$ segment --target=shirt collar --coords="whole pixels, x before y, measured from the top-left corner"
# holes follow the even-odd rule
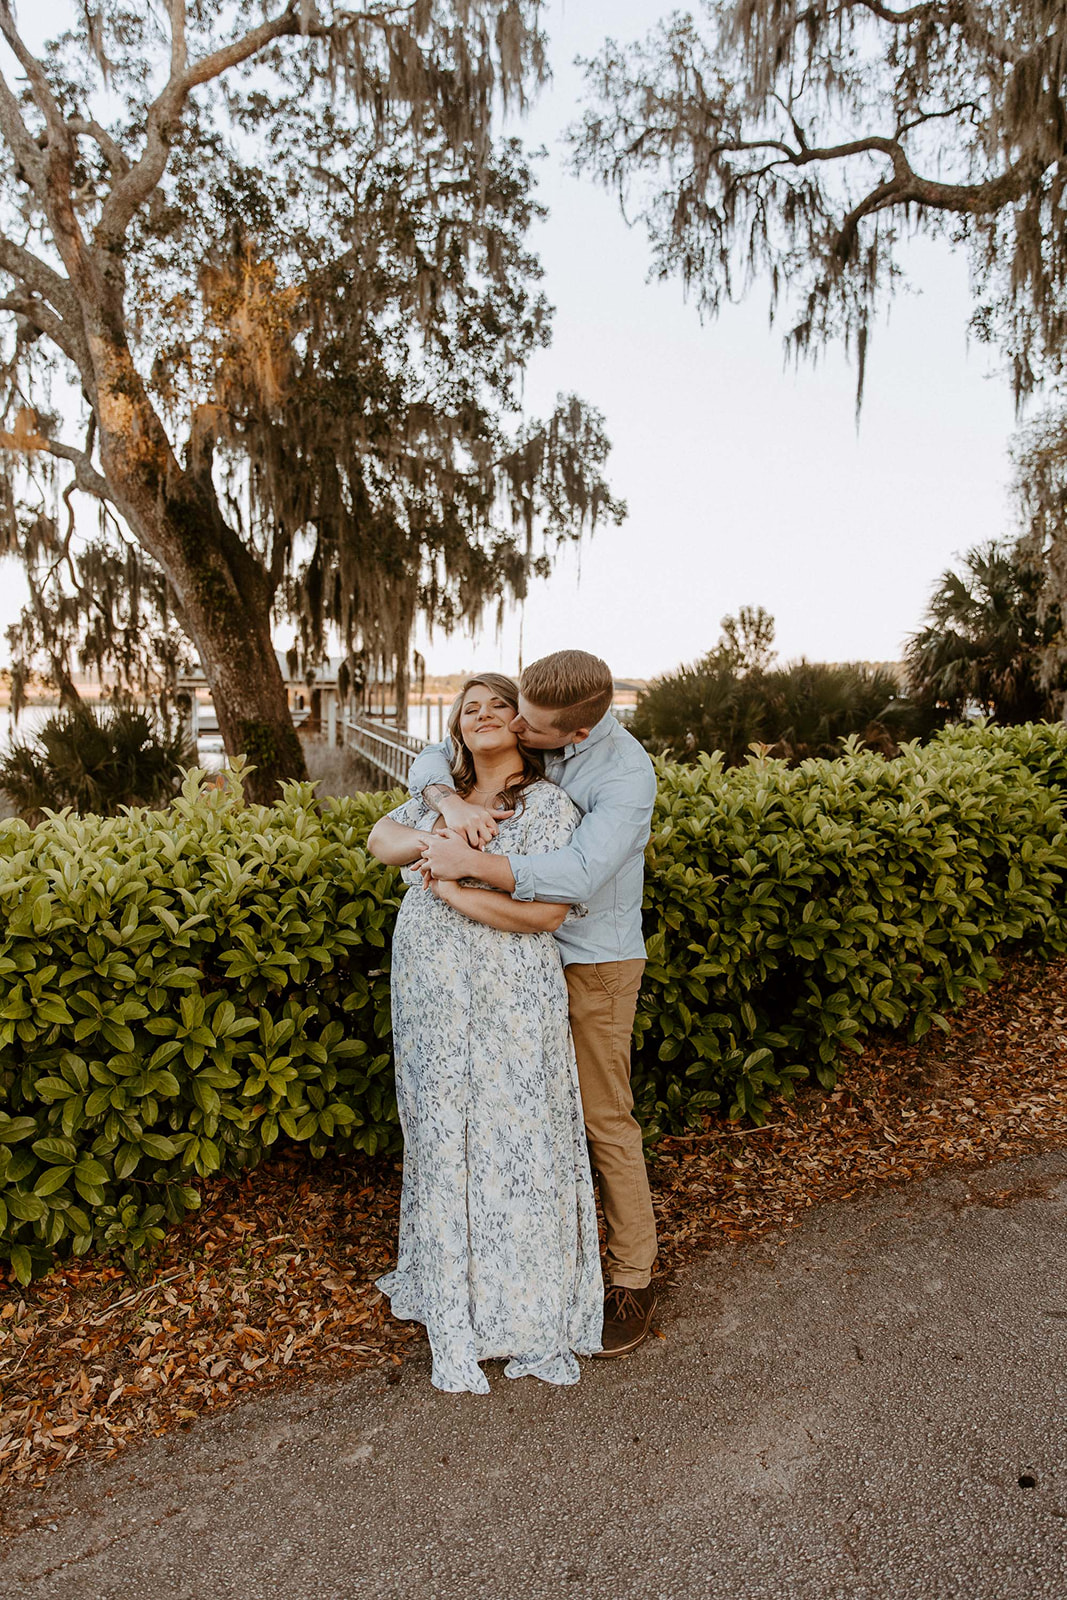
[[[569,744],[562,749],[561,759],[566,761],[579,752],[587,750],[609,736],[616,725],[616,720],[609,710],[596,724],[585,739],[577,743]]]

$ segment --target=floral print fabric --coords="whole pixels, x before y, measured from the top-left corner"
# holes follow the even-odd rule
[[[504,933],[471,920],[424,889],[418,874],[405,868],[408,885],[394,933],[391,980],[398,1105],[404,1137],[404,1166],[397,1268],[377,1282],[390,1298],[394,1315],[425,1324],[433,1356],[432,1383],[444,1391],[489,1392],[481,1360],[507,1359],[506,1377],[534,1376],[558,1385],[579,1381],[576,1356],[600,1349],[603,1297],[594,1198],[568,1014],[568,995],[558,948],[551,933]],[[581,815],[560,787],[541,781],[527,790],[520,814],[503,822],[488,850],[532,854],[561,848]],[[417,798],[390,813],[401,824],[429,829],[436,816]]]

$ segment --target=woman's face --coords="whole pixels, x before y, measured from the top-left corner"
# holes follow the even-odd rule
[[[488,754],[517,749],[518,742],[509,725],[515,714],[515,708],[486,685],[472,684],[465,694],[460,712],[459,729],[464,742],[473,755]]]

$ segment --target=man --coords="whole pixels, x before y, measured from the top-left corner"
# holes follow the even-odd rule
[[[610,713],[614,684],[605,662],[585,652],[568,649],[544,658],[525,669],[519,685],[518,714],[509,725],[527,746],[545,751],[548,776],[563,786],[585,815],[565,849],[529,857],[482,854],[502,816],[458,797],[449,769],[450,742],[424,749],[411,769],[411,790],[438,811],[450,832],[426,845],[424,863],[436,879],[475,877],[520,900],[586,904],[588,915],[563,925],[557,933],[569,989],[570,1013],[591,1162],[598,1175],[607,1236],[607,1279],[602,1355],[625,1356],[647,1337],[657,1301],[650,1277],[657,1250],[654,1216],[630,1083],[630,1040],[646,954],[642,934],[643,864],[656,788],[654,771],[647,753]]]

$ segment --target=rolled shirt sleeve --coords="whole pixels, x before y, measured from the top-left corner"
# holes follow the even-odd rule
[[[409,791],[413,797],[419,797],[424,789],[433,784],[441,784],[451,788],[455,788],[455,781],[451,769],[452,744],[450,738],[440,743],[428,745],[419,753],[409,772]]]
[[[608,883],[633,855],[642,853],[648,841],[656,789],[654,773],[647,764],[606,776],[597,788],[594,800],[567,845],[551,853],[507,856],[515,880],[514,899],[561,903],[586,902]],[[424,784],[435,780],[426,776]]]

